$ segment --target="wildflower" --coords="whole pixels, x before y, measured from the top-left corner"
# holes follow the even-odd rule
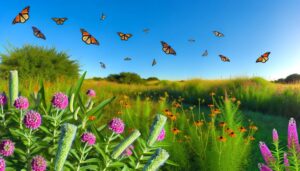
[[[28,109],[29,105],[28,99],[26,97],[20,96],[15,100],[14,105],[15,107],[20,110],[24,110]]]
[[[215,117],[217,115],[215,113],[211,113],[210,115],[209,113],[209,117]]]
[[[96,138],[94,134],[92,133],[87,132],[85,133],[81,136],[81,141],[87,143],[89,145],[94,145],[96,141]]]
[[[220,122],[219,125],[221,127],[225,127],[226,125],[226,123],[224,122]]]
[[[278,142],[278,138],[279,140],[277,130],[274,128],[272,132],[273,142],[275,142],[273,143]]]
[[[125,125],[121,119],[117,118],[113,118],[109,123],[109,129],[113,131],[115,133],[119,134],[123,133],[125,126]]]
[[[236,137],[236,135],[233,131],[229,133],[229,136],[232,137]]]
[[[15,147],[14,143],[10,140],[8,139],[4,139],[6,140],[2,140],[0,144],[0,154],[3,156],[8,157],[6,156],[11,156],[13,154]]]
[[[234,97],[232,97],[231,100],[233,102],[235,102],[237,99]]]
[[[45,171],[47,166],[46,160],[41,156],[38,155],[34,157],[33,158],[31,162],[31,165],[32,171]]]
[[[226,140],[226,137],[222,136],[219,136],[218,139],[220,142],[226,142],[227,138]]]
[[[207,106],[211,108],[215,106],[212,104],[208,104],[209,105]]]
[[[68,106],[68,99],[67,95],[64,94],[60,92],[59,92],[57,93],[53,96],[51,103],[52,103],[52,104],[55,108],[63,110],[64,109]]]
[[[0,171],[5,171],[6,165],[5,161],[1,156],[0,158]]]
[[[175,121],[177,119],[176,115],[172,114],[168,116],[172,121]]]
[[[254,141],[255,139],[255,137],[251,136],[248,137],[250,141]]]
[[[239,99],[237,102],[237,105],[240,105],[241,103],[241,101]]]
[[[124,100],[119,100],[119,103],[122,107],[124,103]]]
[[[215,94],[216,93],[212,92],[211,91],[210,96],[215,96]]]
[[[122,111],[118,111],[117,114],[118,115],[122,115]]]
[[[162,130],[157,138],[157,141],[161,141],[164,140],[166,134],[165,129],[162,129]]]
[[[176,108],[180,108],[181,106],[181,104],[177,102],[176,102],[172,105]]]
[[[130,96],[125,95],[123,95],[123,97],[125,100],[130,98],[128,97]]]
[[[239,129],[240,132],[243,133],[247,131],[248,130],[244,127],[242,125]]]
[[[0,105],[3,106],[7,103],[7,98],[5,94],[6,93],[1,93],[0,96]]]
[[[176,135],[181,132],[180,131],[180,130],[176,128],[173,128],[172,131],[173,134]]]
[[[87,90],[86,95],[88,95],[90,97],[95,97],[96,96],[96,92],[92,89],[88,89],[90,90]]]
[[[233,130],[229,128],[226,128],[225,132],[229,133],[233,132]]]
[[[135,146],[131,145],[125,149],[122,154],[123,156],[127,156],[127,157],[132,155],[132,150],[135,148],[133,147]]]
[[[221,114],[221,113],[220,109],[214,109],[212,112],[212,113],[217,114]]]
[[[284,151],[284,158],[283,156],[284,161],[284,165],[285,167],[289,167],[290,165],[289,166],[289,161],[287,155],[286,151],[285,153]]]
[[[125,102],[124,104],[124,108],[129,109],[131,106],[129,103]]]
[[[197,120],[199,121],[195,121],[194,124],[196,127],[202,126],[204,124],[203,120]]]
[[[91,121],[93,121],[97,118],[93,115],[91,116],[90,116],[87,118]]]
[[[42,120],[41,116],[38,112],[31,110],[27,112],[25,116],[23,121],[26,127],[30,129],[34,130],[40,127]]]
[[[267,165],[259,163],[258,166],[260,170],[261,171],[272,171],[272,169],[270,169]]]
[[[164,112],[164,114],[168,116],[172,114],[170,110],[169,109],[165,109]]]
[[[190,110],[192,111],[194,108],[193,106],[190,106],[189,109]]]
[[[291,148],[295,148],[293,147],[299,148],[299,143],[297,129],[296,122],[292,117],[289,121],[288,128],[288,147]]]
[[[257,131],[258,129],[258,127],[254,125],[250,125],[249,128],[250,130]]]
[[[265,161],[268,165],[275,160],[272,154],[267,145],[263,142],[259,142],[259,147],[262,155]]]

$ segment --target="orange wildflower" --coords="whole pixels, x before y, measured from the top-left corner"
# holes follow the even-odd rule
[[[222,136],[219,136],[218,139],[220,142],[226,142],[227,138],[226,140],[226,137]]]
[[[249,140],[252,141],[256,140],[255,139],[253,136],[249,136]]]
[[[210,115],[209,113],[209,117],[215,117],[217,115],[215,113],[211,113]]]
[[[237,99],[234,97],[232,97],[231,100],[233,102],[235,102]]]
[[[257,131],[258,129],[258,127],[254,125],[250,125],[249,128],[250,129],[254,131]]]
[[[181,106],[181,104],[177,102],[176,102],[172,105],[176,108],[180,108]]]
[[[225,128],[227,129],[225,131],[228,133],[230,133],[234,131],[229,128]]]
[[[229,136],[232,137],[236,137],[236,135],[233,131],[229,133]]]
[[[196,127],[202,126],[204,124],[203,120],[197,120],[199,121],[195,121],[194,124]]]
[[[169,115],[168,115],[171,120],[174,121],[177,119],[176,115],[171,114]]]
[[[180,131],[180,130],[176,128],[173,128],[172,131],[173,134],[176,135],[181,132]]]
[[[93,121],[97,118],[93,115],[91,116],[90,116],[87,118],[91,121]]]
[[[226,123],[224,122],[220,122],[219,125],[221,127],[225,127],[226,125]]]
[[[220,109],[214,109],[213,112],[215,114],[221,114],[221,113]]]
[[[240,133],[241,131],[242,133],[247,131],[248,130],[244,127],[242,125],[239,129]]]

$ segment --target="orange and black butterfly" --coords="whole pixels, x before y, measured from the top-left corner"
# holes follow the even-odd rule
[[[64,17],[65,18],[54,18],[56,17],[52,18],[52,20],[56,22],[57,25],[63,25],[64,23],[68,18]]]
[[[103,12],[101,15],[101,19],[103,22],[106,18],[106,16]]]
[[[38,38],[40,38],[46,40],[46,38],[44,34],[37,28],[33,26],[32,28],[33,30],[34,35]]]
[[[82,34],[82,42],[83,40],[86,44],[91,45],[89,44],[99,45],[99,43],[96,39],[95,37],[94,37],[85,30],[84,29],[80,29],[80,30]]]
[[[222,61],[225,62],[230,62],[230,59],[227,57],[223,55],[219,55]]]
[[[256,63],[261,62],[262,63],[266,63],[268,61],[269,57],[269,56],[271,52],[267,52],[265,53],[259,57],[256,61]]]
[[[161,41],[162,46],[162,50],[167,54],[177,55],[176,54],[176,53],[174,49],[169,45],[167,43],[163,41]]]
[[[127,33],[129,34],[126,34],[121,32],[116,33],[120,36],[121,40],[127,41],[127,40],[133,36],[134,35]]]
[[[24,8],[14,19],[12,23],[12,24],[21,23],[25,23],[29,18],[29,12],[30,6],[28,6]]]

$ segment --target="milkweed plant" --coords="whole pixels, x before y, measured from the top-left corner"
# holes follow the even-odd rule
[[[111,118],[111,122],[99,126],[102,112],[102,109],[115,99],[114,97],[105,100],[98,104],[94,103],[96,92],[90,88],[84,96],[80,91],[86,73],[79,79],[76,85],[71,87],[66,93],[62,92],[55,93],[52,98],[47,100],[45,96],[46,93],[42,81],[38,93],[34,93],[28,98],[19,93],[18,84],[18,71],[11,71],[9,78],[9,96],[4,93],[0,93],[0,131],[0,171],[10,170],[33,171],[43,171],[47,170],[64,171],[73,170],[77,171],[86,170],[139,170],[152,171],[157,170],[169,159],[169,153],[160,146],[156,145],[156,141],[162,141],[165,136],[164,126],[168,117],[159,114],[155,116],[149,135],[146,135],[147,139],[140,138],[143,133],[138,130],[129,130],[130,134],[125,134],[126,124],[119,118]],[[135,151],[137,148],[142,150]],[[29,104],[32,100],[33,104]]]

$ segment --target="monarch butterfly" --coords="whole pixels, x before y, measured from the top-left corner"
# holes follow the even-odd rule
[[[155,59],[153,59],[152,64],[152,66],[156,65],[157,63]]]
[[[208,51],[206,49],[205,51],[202,55],[204,58],[204,56],[208,56]]]
[[[101,68],[105,69],[106,67],[106,65],[102,62],[100,62],[100,64]]]
[[[133,36],[134,35],[127,33],[129,34],[126,34],[121,32],[116,33],[120,36],[121,40],[127,41],[127,40]]]
[[[145,33],[147,33],[151,30],[147,28],[143,29],[144,34]]]
[[[177,55],[176,54],[176,53],[174,49],[169,45],[167,43],[163,41],[161,41],[162,46],[162,50],[167,54]]]
[[[34,35],[38,38],[40,38],[46,40],[46,38],[44,34],[37,28],[33,26],[32,28],[33,30]]]
[[[195,43],[196,40],[194,39],[189,39],[188,41],[192,43]]]
[[[223,55],[219,55],[222,61],[225,62],[230,62],[230,59],[227,57]]]
[[[124,60],[126,61],[130,61],[133,60],[129,57],[125,57]]]
[[[52,18],[52,20],[56,22],[57,25],[63,25],[64,23],[68,18],[64,17],[65,18],[54,18],[56,17]]]
[[[14,19],[12,23],[12,24],[21,23],[25,23],[29,18],[29,12],[30,6],[28,6],[24,8]]]
[[[214,35],[218,37],[224,37],[224,34],[218,31],[213,31]]]
[[[103,12],[101,15],[101,19],[103,22],[106,18],[106,16]]]
[[[262,63],[266,63],[268,61],[269,57],[269,56],[271,52],[267,52],[265,53],[259,57],[256,61],[256,63],[261,62]]]
[[[99,43],[96,39],[95,37],[94,37],[85,30],[84,29],[80,29],[80,30],[82,34],[82,42],[83,40],[86,44],[90,45],[91,44],[99,45]]]

